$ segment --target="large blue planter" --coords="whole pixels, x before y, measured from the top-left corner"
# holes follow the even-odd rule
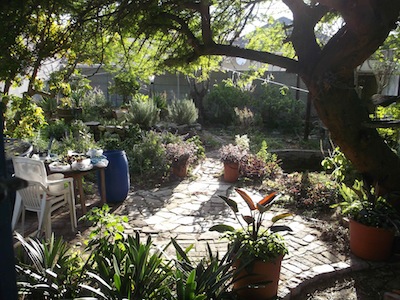
[[[109,163],[105,171],[106,195],[106,199],[108,203],[116,203],[121,202],[125,200],[129,191],[130,186],[130,182],[128,161],[126,156],[125,151],[119,150],[110,150],[108,151],[104,151],[103,155],[107,156]]]

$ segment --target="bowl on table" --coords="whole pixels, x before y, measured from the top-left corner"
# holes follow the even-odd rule
[[[48,187],[49,191],[54,194],[56,194],[64,190],[64,183],[60,183],[56,184],[50,184]],[[60,180],[64,178],[64,174],[60,173],[54,173],[47,176],[47,180],[50,181]]]

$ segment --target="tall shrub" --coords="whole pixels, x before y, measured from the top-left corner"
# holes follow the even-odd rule
[[[230,81],[224,81],[222,84],[216,85],[204,99],[205,119],[210,122],[215,124],[232,125],[236,119],[236,115],[234,109],[236,107],[242,109],[249,103],[250,99],[250,92],[246,91],[242,91],[239,87],[237,87]]]
[[[264,125],[269,128],[280,129],[284,131],[294,131],[298,130],[302,127],[304,118],[305,106],[303,102],[295,99],[287,88],[268,85],[261,85],[262,92],[260,96],[252,98],[252,105],[260,114]]]
[[[159,117],[159,110],[152,99],[148,98],[148,96],[137,94],[134,99],[131,100],[127,105],[128,112],[126,116],[126,122],[133,124],[137,124],[143,129],[148,129],[152,127],[158,121]]]
[[[185,100],[173,100],[168,106],[169,117],[171,121],[179,125],[188,124],[192,124],[196,122],[198,118],[198,110],[195,105],[193,101],[194,100],[187,99],[183,99]]]

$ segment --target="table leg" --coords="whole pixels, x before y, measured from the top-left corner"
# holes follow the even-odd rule
[[[76,181],[78,188],[80,200],[82,212],[84,214],[86,214],[87,210],[86,211],[85,196],[83,188],[82,179],[82,175],[77,175],[76,177]]]
[[[105,177],[105,173],[104,168],[102,168],[98,171],[100,172],[101,188],[101,203],[103,206],[106,202],[106,188]]]

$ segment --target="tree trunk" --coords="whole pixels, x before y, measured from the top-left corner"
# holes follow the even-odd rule
[[[366,127],[365,124],[369,119],[367,108],[363,102],[358,96],[350,80],[348,79],[350,84],[346,87],[342,85],[340,86],[338,82],[329,84],[326,81],[321,85],[322,80],[314,80],[309,86],[310,92],[315,106],[321,120],[328,129],[335,144],[339,146],[341,150],[363,176],[366,181],[374,186],[379,188],[377,192],[383,194],[394,191],[400,191],[400,159],[387,145],[375,129]],[[400,211],[400,202],[393,198],[393,202]]]

